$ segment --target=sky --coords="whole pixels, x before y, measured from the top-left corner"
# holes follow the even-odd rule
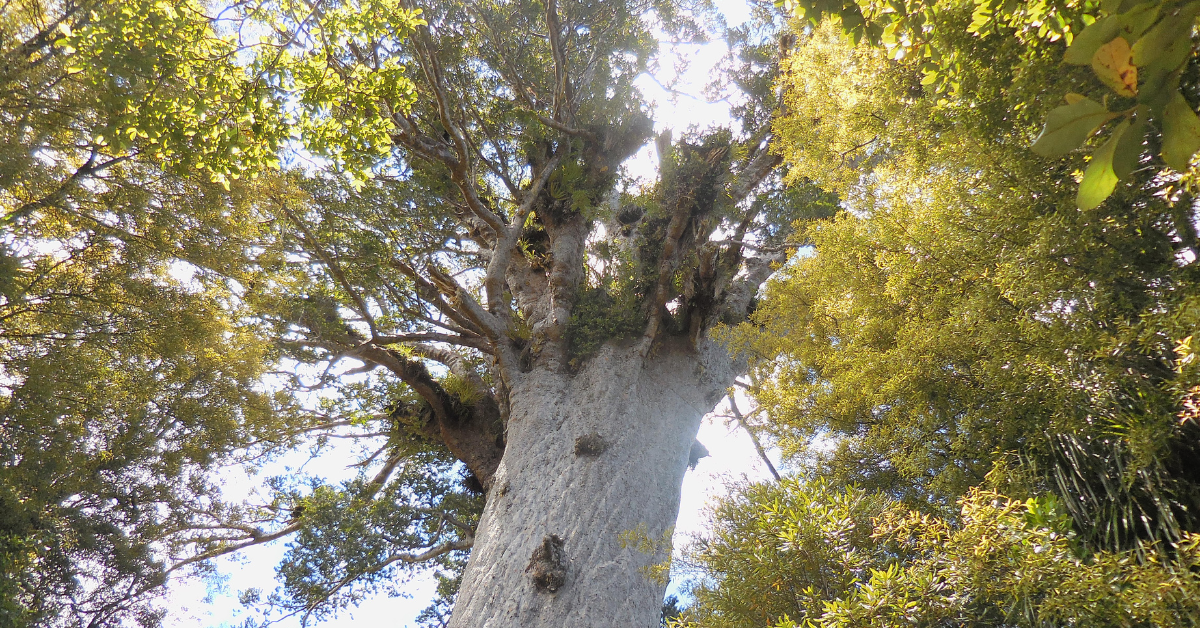
[[[215,561],[222,584],[191,579],[177,582],[169,588],[167,625],[183,628],[221,628],[241,624],[248,616],[237,600],[237,592],[254,587],[268,593],[277,586],[274,569],[286,551],[285,539]],[[731,482],[765,480],[771,476],[744,430],[727,425],[718,415],[728,414],[726,399],[702,424],[697,438],[711,453],[685,476],[674,542],[677,551],[691,538],[704,531],[705,507],[726,493]],[[694,125],[701,128],[729,121],[728,103],[707,103],[700,95],[727,48],[720,41],[701,45],[661,45],[659,71],[655,76],[643,76],[637,84],[655,107],[656,133],[670,128],[677,133]],[[320,624],[324,628],[347,628],[366,624],[405,627],[415,626],[415,617],[434,597],[435,582],[431,576],[413,579],[402,587],[406,597],[394,598],[381,594]],[[342,456],[333,451],[307,466],[305,472],[320,474],[334,480],[354,475],[338,460],[355,460],[351,454]],[[651,179],[659,161],[652,142],[628,162],[631,173]],[[222,479],[227,496],[248,495],[257,482],[239,469],[230,469]],[[750,17],[748,7],[740,0],[717,0],[717,4],[730,26],[741,24]],[[285,459],[261,471],[259,478],[286,472],[289,462]],[[676,78],[676,58],[688,60],[687,71]],[[300,622],[292,620],[276,624],[282,628],[294,628]],[[662,88],[678,77],[673,95]],[[668,592],[677,592],[681,581],[673,579]],[[751,405],[744,399],[738,401],[743,412]],[[770,452],[775,464],[779,466],[778,452]]]

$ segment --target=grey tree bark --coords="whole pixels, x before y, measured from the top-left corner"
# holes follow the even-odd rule
[[[511,393],[513,411],[508,424],[508,444],[494,479],[450,625],[463,628],[554,627],[572,626],[637,628],[658,626],[672,531],[678,513],[681,485],[701,418],[716,404],[732,380],[731,362],[722,347],[703,341],[698,351],[682,343],[665,344],[647,358],[641,356],[640,343],[608,344],[576,375],[536,371]]]

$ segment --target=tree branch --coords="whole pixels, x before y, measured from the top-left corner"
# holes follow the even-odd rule
[[[304,222],[290,210],[286,202],[280,202],[281,209],[293,224],[299,228],[312,251],[325,265],[336,280],[356,304],[359,313],[367,323],[370,331],[373,336],[378,334],[375,320],[363,298],[348,280],[335,258],[324,251],[314,235]]]
[[[555,81],[555,86],[552,98],[552,104],[553,118],[557,121],[567,123],[571,122],[571,112],[568,105],[571,101],[570,87],[566,54],[562,40],[562,27],[558,13],[556,0],[547,0],[545,13],[548,31],[548,38],[554,63]]]
[[[514,216],[513,223],[505,231],[495,246],[487,268],[484,284],[488,310],[501,319],[507,326],[511,324],[511,312],[507,302],[502,296],[506,277],[513,254],[517,252],[522,231],[537,199],[552,173],[561,161],[562,155],[559,151],[543,168],[533,180]]]
[[[414,333],[377,336],[371,339],[372,344],[383,346],[395,344],[400,344],[426,342],[437,342],[474,348],[485,352],[491,349],[483,338],[430,332]]]
[[[463,195],[472,214],[490,229],[494,239],[498,239],[505,226],[503,219],[492,211],[482,202],[475,187],[475,179],[470,164],[471,152],[462,130],[453,118],[445,79],[428,27],[421,27],[412,37],[420,54],[416,55],[418,62],[435,97],[439,119],[455,148],[458,157],[453,163],[445,162],[451,170],[453,180]],[[406,9],[411,9],[408,2],[403,2]]]
[[[741,413],[734,396],[730,395],[728,398],[730,407],[735,421],[744,429],[749,436],[759,456],[766,465],[768,469],[777,482],[782,479],[780,474],[770,460],[756,435]]]

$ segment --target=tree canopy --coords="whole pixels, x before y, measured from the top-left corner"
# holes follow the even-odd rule
[[[1177,129],[1163,119],[1145,125],[1130,151],[1134,163],[1093,203],[1083,203],[1093,170],[1124,131],[1117,116],[1092,120],[1067,149],[1042,150],[1062,110],[1083,100],[1117,102],[1099,69],[1072,65],[1084,38],[1090,24],[1134,11],[1147,13],[1142,33],[1172,23],[1193,42],[1193,20],[1173,3],[858,3],[862,21],[847,13],[831,21],[814,19],[832,3],[798,3],[810,11],[791,24],[799,40],[788,60],[778,146],[795,177],[809,177],[844,200],[838,216],[797,226],[797,234],[813,248],[793,258],[771,283],[751,322],[723,333],[752,357],[751,392],[767,427],[807,480],[748,489],[714,511],[714,536],[692,550],[703,576],[695,585],[697,605],[683,615],[696,626],[977,624],[984,625],[1194,625],[1197,584],[1193,579],[1198,483],[1192,340],[1196,327],[1194,166],[1161,153]],[[823,591],[798,556],[820,556],[829,570],[847,564],[850,581]],[[1171,65],[1189,116],[1196,108],[1194,54]],[[860,539],[843,547],[815,523],[827,517],[808,500],[838,505],[832,532]],[[860,516],[842,503],[868,497],[885,501],[858,538]],[[1155,70],[1148,61],[1132,91],[1149,94]],[[812,543],[837,548],[831,556],[802,552]],[[851,487],[830,498],[828,484]]]
[[[283,538],[289,541],[276,590],[242,592],[264,623],[289,613],[316,622],[423,569],[437,569],[440,596],[422,617],[433,626],[636,625],[659,616],[670,534],[698,423],[743,372],[757,413],[737,420],[782,448],[796,472],[772,485],[748,485],[714,511],[713,535],[691,549],[693,604],[673,621],[703,626],[939,623],[1185,625],[1195,616],[1200,383],[1193,338],[1200,316],[1193,156],[1200,144],[1195,23],[1200,1],[789,2],[756,6],[756,22],[723,31],[707,2],[440,2],[421,7],[404,0],[193,2],[12,0],[0,22],[0,567],[0,625],[160,625],[162,585],[171,574],[205,572],[212,559]],[[731,49],[713,89],[735,104],[730,126],[655,133],[654,112],[635,84],[653,66],[660,36],[697,42],[719,33]],[[354,443],[353,477],[338,483],[300,473],[265,479],[257,502],[228,500],[215,474],[232,463],[255,467],[291,451],[319,452],[334,439]],[[624,165],[651,142],[660,163],[656,179],[636,178]]]
[[[267,604],[317,620],[428,560],[447,568],[448,595],[473,544],[485,493],[504,498],[511,484],[494,481],[507,449],[512,413],[536,414],[570,387],[605,381],[587,374],[597,355],[629,351],[630,374],[660,363],[705,374],[680,393],[688,419],[659,433],[671,443],[661,462],[681,479],[699,417],[727,385],[728,357],[706,348],[709,326],[743,319],[759,285],[783,256],[792,217],[829,211],[808,188],[783,191],[769,144],[777,48],[766,33],[741,32],[735,42],[742,56],[726,86],[739,100],[742,126],[659,136],[660,180],[637,184],[621,164],[654,136],[651,112],[633,84],[656,54],[655,28],[684,39],[702,37],[709,7],[671,3],[444,3],[418,8],[403,2],[253,2],[216,5],[115,0],[83,3],[14,3],[4,18],[2,197],[4,205],[3,398],[5,521],[5,610],[19,623],[155,624],[162,616],[150,600],[167,574],[252,545],[290,537],[280,590]],[[361,442],[360,477],[337,486],[304,477],[270,478],[266,503],[225,503],[210,473],[223,464],[267,461],[273,454],[336,437]],[[629,431],[609,435],[597,452],[566,457],[584,466]],[[677,480],[647,506],[678,501]],[[595,542],[616,546],[618,529]],[[519,468],[523,450],[510,453],[510,468]]]

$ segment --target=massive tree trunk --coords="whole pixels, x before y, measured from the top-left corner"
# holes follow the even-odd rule
[[[637,343],[609,343],[577,374],[532,372],[511,393],[512,407],[504,456],[494,478],[450,626],[466,628],[593,627],[649,628],[658,625],[670,551],[670,537],[678,512],[681,486],[700,421],[731,384],[730,360],[721,348],[705,342],[699,351],[685,343],[665,343],[644,359]]]
[[[760,284],[786,255],[789,215],[767,184],[781,159],[769,151],[771,91],[747,95],[751,117],[740,134],[724,129],[656,136],[661,172],[653,186],[626,176],[621,166],[653,137],[653,122],[636,86],[654,51],[643,3],[482,3],[448,0],[428,6],[410,42],[386,42],[374,48],[410,70],[418,82],[414,102],[381,102],[398,161],[385,174],[396,179],[344,193],[335,189],[305,208],[289,198],[279,199],[299,246],[325,269],[312,283],[327,287],[280,317],[281,327],[297,326],[299,358],[358,359],[407,385],[386,413],[388,434],[405,441],[366,488],[370,498],[391,480],[405,453],[425,446],[461,460],[488,497],[481,521],[421,506],[428,533],[419,551],[392,547],[382,563],[413,562],[472,547],[451,622],[455,627],[653,626],[658,622],[679,492],[700,420],[732,383],[735,365],[706,332],[716,324],[744,321]],[[757,51],[745,72],[773,72]],[[771,81],[747,76],[737,84],[769,86]],[[363,573],[377,573],[382,566],[355,565]],[[351,63],[375,66],[355,51]],[[674,15],[670,2],[655,5]],[[348,77],[368,68],[345,68]]]

